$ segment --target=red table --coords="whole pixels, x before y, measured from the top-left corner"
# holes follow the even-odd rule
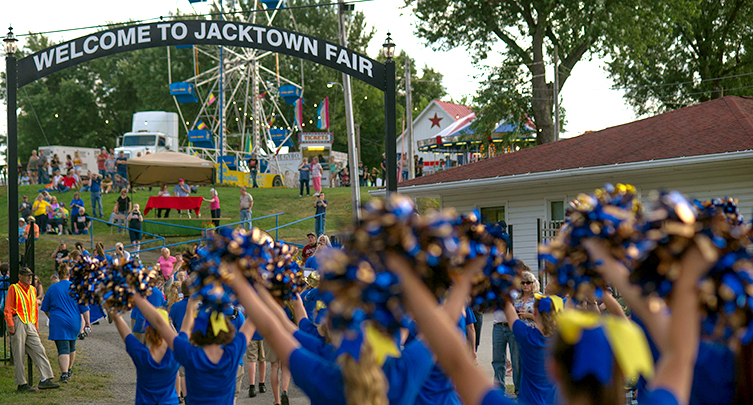
[[[203,197],[176,197],[172,196],[168,197],[158,197],[154,196],[149,198],[147,204],[144,210],[144,215],[148,214],[150,210],[154,208],[159,209],[193,210],[198,216],[203,201]]]

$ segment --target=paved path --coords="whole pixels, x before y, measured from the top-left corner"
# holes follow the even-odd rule
[[[79,363],[77,367],[85,367],[97,373],[107,374],[115,377],[109,391],[113,397],[103,399],[93,404],[124,404],[133,402],[136,382],[136,375],[134,366],[125,350],[125,346],[114,325],[105,321],[93,326],[93,333],[83,341],[77,342],[77,349],[87,352],[86,359]],[[492,314],[485,314],[478,356],[478,364],[488,375],[493,376],[493,371],[491,365],[492,350],[491,346]],[[254,398],[248,398],[248,381],[246,377],[236,404],[242,405],[269,405],[273,403],[269,380],[270,376],[268,364],[267,369],[266,385],[268,389],[267,393],[258,395]],[[308,398],[291,382],[289,396],[291,405],[310,405]],[[128,319],[128,313],[123,317]],[[508,377],[508,384],[512,383]]]

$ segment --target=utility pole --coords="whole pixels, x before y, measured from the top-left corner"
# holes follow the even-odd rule
[[[356,146],[352,100],[351,77],[343,72],[343,83],[345,111],[348,151],[349,173],[351,181],[351,192],[353,219],[356,223],[360,221],[360,190],[358,180],[358,163],[359,151]],[[343,0],[339,0],[338,14],[340,46],[347,48],[347,42],[345,32],[344,12],[348,9],[352,10],[352,5],[345,5]]]
[[[554,90],[553,94],[554,100],[555,119],[554,138],[555,142],[559,140],[560,124],[559,99],[559,89],[558,66],[558,47],[556,44],[554,47]]]
[[[408,141],[408,163],[409,161],[408,179],[413,179],[415,175],[414,149],[414,144],[412,110],[413,110],[412,103],[411,71],[410,63],[410,59],[406,54],[405,61],[405,81],[406,103],[406,111],[407,129],[406,133]]]
[[[361,138],[360,133],[360,124],[356,124],[355,126],[356,140],[357,145],[356,145],[358,152],[358,162],[361,162],[362,160]]]

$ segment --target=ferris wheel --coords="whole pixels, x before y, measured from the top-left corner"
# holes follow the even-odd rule
[[[279,74],[279,55],[273,52],[240,47],[187,45],[176,47],[191,49],[194,66],[194,75],[175,81],[170,64],[170,52],[168,48],[168,64],[171,93],[175,100],[181,121],[188,134],[188,145],[184,145],[187,153],[196,155],[241,171],[248,171],[247,161],[252,153],[256,155],[262,169],[275,165],[277,153],[283,146],[293,146],[290,137],[294,129],[293,119],[286,115],[285,105],[297,105],[303,101],[303,85]],[[245,23],[271,25],[278,16],[280,8],[285,7],[285,0],[253,0],[253,11],[242,11],[236,3],[231,9],[221,11]],[[189,109],[183,107],[189,103],[200,103],[198,113],[187,116]],[[268,68],[273,63],[262,64],[267,59],[274,59],[274,69]],[[287,13],[293,24],[297,26],[292,13]],[[199,56],[204,61],[211,60],[199,67]]]

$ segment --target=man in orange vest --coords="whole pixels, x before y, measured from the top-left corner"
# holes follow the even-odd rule
[[[15,377],[18,392],[32,392],[37,390],[28,384],[24,367],[25,355],[27,352],[39,370],[42,378],[38,386],[39,389],[59,388],[59,384],[52,381],[54,376],[44,348],[41,343],[38,333],[38,317],[37,294],[34,286],[30,285],[34,275],[29,268],[22,268],[19,272],[19,282],[11,285],[8,291],[4,313],[8,331],[11,336],[11,351],[13,358]]]

